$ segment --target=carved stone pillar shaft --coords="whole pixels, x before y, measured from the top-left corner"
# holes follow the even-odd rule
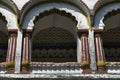
[[[15,60],[16,48],[17,34],[17,30],[11,30],[7,31],[9,32],[8,47],[7,54],[6,63],[7,71],[8,69],[7,73],[13,73],[14,71]],[[12,71],[8,71],[11,69],[12,69]]]
[[[29,62],[30,58],[30,36],[29,38],[30,35],[29,34],[25,34],[24,36],[23,43],[23,54],[22,61],[25,62]]]
[[[102,34],[102,30],[95,30],[95,39],[96,53],[97,65],[98,69],[98,73],[105,73],[104,69],[105,67],[105,56],[103,48],[101,34]],[[102,70],[102,68],[103,68],[103,69]]]
[[[87,34],[82,34],[81,39],[81,47],[82,51],[81,49],[82,53],[82,63],[81,61],[82,66],[84,66],[87,65],[85,66],[89,65],[89,60],[90,62],[89,55],[89,50],[88,39]]]
[[[31,32],[33,31],[29,30],[25,30],[24,32],[23,41],[23,45],[22,58],[22,73],[28,73],[28,71],[30,64],[30,58],[31,46],[30,48],[31,44],[31,40],[30,42],[31,38],[30,35],[31,37]]]
[[[81,65],[83,69],[83,74],[86,74],[91,73],[90,66],[90,57],[89,50],[88,37],[88,30],[84,29],[86,30],[82,29],[80,30],[78,30],[80,38],[81,38],[81,50],[82,56],[81,54],[82,59],[81,57],[82,61],[81,59]]]

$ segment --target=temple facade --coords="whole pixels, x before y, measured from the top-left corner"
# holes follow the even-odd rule
[[[0,80],[113,80],[120,79],[120,21],[120,0],[0,0]]]

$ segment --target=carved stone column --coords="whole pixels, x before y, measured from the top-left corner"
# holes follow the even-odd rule
[[[7,56],[6,60],[6,64],[7,72],[5,73],[14,73],[15,61],[16,48],[17,34],[17,30],[8,30],[9,35],[8,44]]]
[[[97,29],[99,30],[94,30],[95,34],[95,41],[96,53],[97,65],[98,69],[98,73],[103,73],[101,74],[106,73],[105,68],[105,54],[104,53],[102,40],[101,35],[103,31],[104,30]]]
[[[22,72],[20,73],[29,73],[30,61],[31,45],[31,41],[29,40],[31,40],[31,36],[32,30],[24,30],[23,39],[23,45],[22,58]]]
[[[82,56],[81,54],[82,59],[81,57],[82,61],[81,59],[81,65],[83,69],[83,74],[87,74],[91,73],[90,64],[90,57],[89,50],[88,37],[88,30],[86,29],[82,29],[78,30],[79,35],[81,39],[81,50]]]

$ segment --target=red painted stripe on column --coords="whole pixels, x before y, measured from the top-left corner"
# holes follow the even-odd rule
[[[84,52],[85,62],[87,60],[86,57],[86,40],[84,36]]]
[[[9,51],[8,62],[10,61],[11,53],[11,48],[12,42],[12,38],[10,38],[10,42],[9,46],[10,44],[9,48],[10,46]]]
[[[12,61],[16,60],[15,59],[16,46],[16,37],[14,37],[13,42],[13,48],[12,52],[13,50],[12,55]]]
[[[26,37],[26,61],[28,61],[28,49],[29,51],[28,44],[28,37]]]
[[[17,39],[15,36],[15,45],[14,54],[14,58],[13,56],[15,62],[16,49]]]
[[[83,61],[86,61],[85,54],[86,54],[85,51],[86,53],[85,48],[85,38],[83,36]]]
[[[81,44],[82,54],[82,61],[84,61],[84,55],[83,54],[84,50],[83,45],[84,45],[83,41],[83,37],[81,38],[81,42],[82,46]]]
[[[10,50],[10,55],[9,59],[11,60],[8,61],[12,61],[12,57],[13,45],[13,39],[14,41],[13,37],[11,37],[11,41]]]
[[[10,50],[11,38],[9,38],[8,43],[8,48],[7,53],[6,62],[10,61],[9,60],[10,52]]]
[[[99,57],[99,44],[98,46],[99,42],[98,44],[98,38],[95,39],[96,45],[96,49],[97,61],[100,60]]]
[[[27,55],[26,56],[27,52],[26,54],[27,50],[27,37],[25,37],[25,60],[26,62],[26,57]]]
[[[82,58],[82,62],[83,60],[83,38],[81,38],[81,44],[82,56],[81,54]]]
[[[103,60],[103,56],[102,45],[101,46],[102,42],[101,44],[101,38],[99,36],[99,45],[100,49],[99,47],[100,55],[100,60]]]
[[[22,61],[25,61],[25,39],[24,37],[23,44],[23,52]]]
[[[31,54],[30,50],[31,52],[30,45],[31,47],[30,38],[28,38],[28,50],[29,48],[28,53],[29,53],[28,56],[28,61],[30,61],[30,52]]]
[[[89,47],[88,42],[88,38],[86,36],[86,42],[85,40],[86,44],[86,58],[89,63]]]
[[[14,61],[14,57],[15,49],[15,38],[13,38],[13,42],[12,51],[11,57],[11,61]]]
[[[101,40],[99,37],[99,41],[100,49],[100,57],[102,61],[104,60],[103,57],[103,52]]]
[[[101,60],[101,56],[100,51],[101,53],[100,48],[99,38],[97,38],[98,42],[97,40],[98,46],[98,53],[99,57],[98,55],[99,59],[100,60]]]

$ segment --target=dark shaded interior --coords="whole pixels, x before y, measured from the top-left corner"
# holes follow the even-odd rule
[[[106,61],[116,62],[120,62],[120,10],[118,10],[114,11],[116,10],[113,11],[108,13],[105,17],[104,24],[105,22],[105,28],[102,36],[103,40],[103,42],[105,53]]]

